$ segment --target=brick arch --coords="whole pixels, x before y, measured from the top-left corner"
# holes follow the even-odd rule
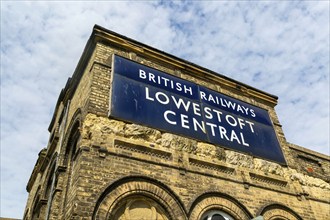
[[[54,178],[55,169],[56,169],[58,153],[56,151],[52,156],[46,172],[46,177],[43,183],[42,192],[42,197],[46,199],[49,199],[47,193],[48,186],[49,187],[50,187],[53,176]]]
[[[43,185],[43,189],[47,183],[44,183],[47,182],[50,177],[51,179],[51,177],[53,174],[57,165],[58,161],[58,156],[59,156],[58,152],[54,152],[51,156],[50,158],[46,158],[48,163],[46,168],[43,171],[46,173]]]
[[[82,120],[82,112],[80,108],[78,108],[74,113],[70,120],[70,122],[68,126],[68,128],[65,133],[67,134],[64,141],[67,143],[71,137],[72,135],[77,129],[80,130],[80,128]]]
[[[32,206],[31,213],[29,213],[31,219],[33,216],[33,214],[39,209],[37,208],[39,201],[40,203],[40,196],[41,186],[39,185],[34,196],[34,199],[33,197],[31,208]]]
[[[242,204],[232,197],[228,195],[216,192],[217,193],[207,193],[200,196],[192,203],[189,214],[189,219],[192,220],[197,220],[201,219],[202,215],[206,212],[210,210],[220,210],[225,212],[232,216],[234,219],[243,220],[247,220],[252,219],[252,215],[251,214]]]
[[[94,209],[93,216],[93,220],[109,219],[109,216],[111,216],[115,209],[121,201],[133,196],[143,196],[151,199],[160,205],[165,211],[169,219],[176,220],[187,220],[186,213],[181,202],[173,192],[164,185],[158,181],[149,178],[138,176],[129,176],[131,177],[126,177],[115,182],[105,189],[97,201]]]
[[[302,219],[296,212],[282,204],[277,203],[275,204],[271,204],[264,207],[262,209],[259,213],[263,216],[264,220],[273,220],[277,219],[290,220],[302,220]]]
[[[71,146],[72,148],[72,144],[71,142],[75,140],[73,139],[77,139],[78,140],[80,138],[81,134],[80,130],[82,121],[82,113],[80,108],[76,110],[72,117],[70,121],[70,123],[66,132],[63,140],[62,149],[60,149],[60,152],[63,158],[62,159],[61,163],[64,163],[61,165],[67,165],[69,158],[67,158],[71,150],[73,150],[74,151],[78,149],[70,149]],[[76,152],[71,152],[71,154],[74,154]]]

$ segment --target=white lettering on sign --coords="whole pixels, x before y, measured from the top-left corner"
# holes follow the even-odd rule
[[[194,114],[191,116],[183,113],[179,114],[175,111],[171,110],[166,110],[163,115],[166,122],[174,126],[179,126],[186,129],[192,129],[195,131],[201,131],[206,134],[207,127],[211,132],[212,137],[218,137],[224,140],[237,143],[244,146],[251,146],[245,140],[243,132],[247,132],[254,133],[254,123],[250,121],[237,117],[235,117],[229,114],[224,115],[224,113],[219,110],[208,107],[203,107],[199,104],[173,95],[169,95],[163,92],[158,91],[152,93],[148,87],[145,87],[145,96],[146,100],[153,102],[157,102],[163,105],[168,105],[172,103],[178,110],[182,110],[186,112],[191,112]],[[214,120],[218,123],[216,124],[210,122],[206,122],[202,119],[199,119],[203,114],[206,119]],[[229,125],[233,128],[232,130],[227,130],[221,123],[225,123]],[[237,127],[241,130],[241,132],[237,132],[233,129]]]
[[[272,121],[266,109],[250,104],[242,100],[234,98],[195,83],[194,80],[183,79],[115,55],[114,60],[112,87],[110,101],[109,116],[130,122],[152,127],[167,132],[171,132],[198,140],[248,153],[255,156],[286,164]]]
[[[251,109],[242,105],[236,103],[226,99],[210,94],[206,94],[204,91],[200,91],[200,97],[201,99],[206,101],[211,102],[220,106],[223,107],[242,113],[246,115],[249,115],[253,117],[257,117],[256,116],[254,109]]]
[[[139,69],[139,78],[153,83],[155,84],[164,86],[176,91],[183,92],[186,94],[193,95],[193,90],[191,86],[188,86],[179,82],[176,82],[168,78],[162,76],[156,75],[154,73],[143,71],[145,70]]]

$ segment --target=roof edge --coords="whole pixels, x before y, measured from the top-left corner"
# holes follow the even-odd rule
[[[93,32],[91,37],[95,37],[95,41],[107,41],[121,46],[129,49],[138,53],[142,53],[143,55],[162,62],[167,63],[178,68],[194,73],[198,73],[197,77],[201,77],[205,79],[211,79],[216,81],[223,85],[236,90],[240,90],[245,92],[249,95],[270,103],[273,107],[277,105],[278,96],[271,94],[251,86],[243,83],[231,78],[188,61],[165,52],[130,38],[107,29],[99,25],[95,24],[93,28]]]

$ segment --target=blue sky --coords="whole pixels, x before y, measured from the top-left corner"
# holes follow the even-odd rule
[[[46,146],[49,136],[47,129],[51,119],[59,93],[65,85],[67,78],[71,76],[94,26],[96,24],[229,77],[279,97],[279,103],[276,110],[284,131],[287,141],[329,155],[329,1],[161,1],[69,1],[39,1],[35,2],[21,1],[1,1],[1,205],[0,216],[22,218],[27,197],[26,185],[40,150]]]

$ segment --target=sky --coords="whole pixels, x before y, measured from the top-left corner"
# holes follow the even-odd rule
[[[0,217],[22,218],[27,198],[26,186],[40,150],[46,146],[49,138],[48,127],[51,120],[59,93],[74,70],[95,24],[211,70],[279,97],[278,104],[275,108],[287,141],[321,153],[329,155],[329,27],[329,1],[320,1],[133,1],[1,1],[1,204]]]

